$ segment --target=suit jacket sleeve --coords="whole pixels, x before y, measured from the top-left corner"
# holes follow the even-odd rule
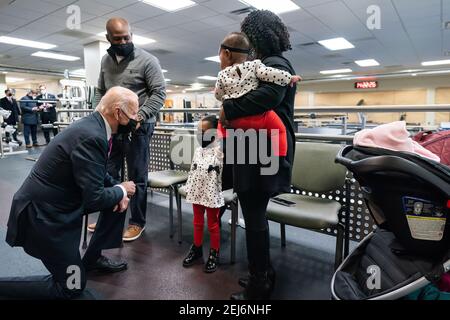
[[[105,182],[107,174],[105,163],[107,158],[106,142],[94,136],[83,141],[72,151],[71,158],[73,170],[73,175],[78,186],[82,191],[83,205],[91,211],[99,211],[105,209],[112,208],[122,200],[123,196],[123,191],[119,186],[105,188]]]
[[[104,186],[107,187],[112,187],[118,184],[120,184],[120,181],[115,180],[109,173],[106,173],[106,174],[104,182]]]
[[[266,82],[261,82],[258,88],[237,99],[228,99],[223,102],[223,107],[226,119],[231,120],[248,116],[257,115],[275,109],[280,105],[284,98],[288,89],[288,87]],[[265,60],[266,66],[290,72],[289,67],[281,58],[273,57]]]

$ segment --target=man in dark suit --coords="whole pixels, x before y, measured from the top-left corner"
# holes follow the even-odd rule
[[[74,123],[52,140],[13,199],[8,223],[7,242],[12,246],[21,246],[28,254],[41,260],[52,275],[45,277],[30,277],[18,279],[0,279],[0,297],[52,299],[69,299],[79,296],[86,286],[86,271],[95,270],[106,272],[115,272],[125,270],[128,264],[122,262],[115,262],[101,255],[101,250],[115,248],[122,244],[123,218],[129,203],[129,197],[135,194],[135,185],[132,181],[120,184],[107,174],[106,165],[111,148],[112,134],[129,129],[136,121],[138,110],[138,97],[126,88],[114,87],[106,93],[95,113]],[[100,215],[98,227],[82,260],[79,249],[82,227],[82,214],[95,212],[111,208],[108,213]]]
[[[16,100],[14,99],[12,91],[10,89],[6,89],[8,90],[5,90],[5,97],[1,99],[0,100],[0,108],[10,111],[11,111],[11,114],[9,118],[5,121],[7,125],[16,126],[19,120],[19,115],[21,115],[21,110],[18,105]],[[17,131],[16,131],[11,135],[13,136],[13,140],[19,143],[19,145],[22,145],[22,141],[18,140],[17,135]]]
[[[39,89],[41,94],[37,97],[37,100],[49,100],[55,102],[41,103],[37,104],[41,112],[41,122],[43,125],[48,124],[52,124],[57,121],[56,104],[56,99],[55,95],[48,93],[45,85],[40,85]],[[53,133],[54,137],[58,134],[58,129],[55,128],[51,129],[43,129],[44,136],[47,144],[50,142],[50,131],[54,132]]]
[[[24,127],[24,135],[26,146],[26,148],[30,148],[33,146],[38,146],[37,135],[37,127],[39,119],[38,114],[39,109],[36,105],[35,99],[36,93],[34,90],[30,90],[21,100],[22,120]],[[33,144],[31,144],[30,135],[31,135]]]

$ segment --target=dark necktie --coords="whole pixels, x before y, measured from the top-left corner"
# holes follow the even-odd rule
[[[108,157],[109,159],[112,149],[113,141],[112,137],[111,137],[108,142]]]

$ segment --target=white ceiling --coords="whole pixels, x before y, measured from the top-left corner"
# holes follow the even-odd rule
[[[444,53],[450,49],[450,30],[443,30],[443,22],[450,21],[450,0],[293,0],[303,9],[280,15],[290,29],[293,48],[287,55],[297,72],[307,78],[318,78],[320,70],[350,67],[357,73],[380,72],[417,68],[421,68],[420,63],[427,60],[450,59]],[[172,79],[172,84],[189,84],[197,81],[196,76],[217,75],[219,65],[215,63],[204,61],[204,57],[217,55],[219,43],[228,32],[238,31],[244,15],[230,14],[234,10],[247,7],[237,0],[195,0],[199,5],[173,13],[169,13],[135,0],[0,0],[0,34],[51,43],[59,46],[54,50],[83,58],[83,45],[98,39],[95,35],[103,31],[108,17],[121,16],[129,20],[135,34],[152,38],[158,41],[143,47],[160,59],[163,68],[168,69],[166,77]],[[30,56],[36,49],[0,44],[0,65],[5,65],[56,71],[80,69],[84,67],[83,60],[75,62],[62,62]],[[314,42],[335,37],[344,37],[355,45],[355,49],[331,52]],[[73,3],[81,8],[82,29],[74,33],[66,28],[67,7]],[[367,8],[375,4],[381,7],[381,30],[368,30],[366,26]],[[360,68],[352,61],[375,58],[382,66],[369,68]],[[307,46],[301,46],[306,43],[314,43]]]

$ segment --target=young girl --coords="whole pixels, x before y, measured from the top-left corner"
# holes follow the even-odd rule
[[[216,271],[219,257],[220,241],[219,213],[220,208],[224,206],[224,199],[222,193],[222,184],[223,154],[219,144],[216,140],[215,131],[218,125],[218,119],[214,116],[208,116],[199,121],[198,132],[198,139],[201,146],[196,149],[194,155],[186,187],[187,194],[186,198],[187,202],[192,203],[194,212],[194,242],[190,249],[189,253],[183,261],[183,266],[188,267],[192,265],[203,256],[202,244],[203,244],[204,214],[206,210],[207,216],[208,228],[210,235],[210,251],[209,256],[204,268],[205,273],[211,273]]]
[[[265,66],[260,60],[246,61],[250,52],[250,44],[248,39],[243,33],[233,32],[228,35],[224,40],[221,45],[219,56],[222,70],[219,74],[216,84],[215,93],[216,99],[223,101],[229,99],[235,99],[243,96],[249,92],[258,88],[260,81],[269,82],[282,86],[292,85],[301,80],[300,76],[294,75],[282,70]],[[230,122],[231,127],[235,129],[267,129],[270,135],[272,148],[275,156],[286,156],[287,152],[287,144],[286,129],[282,121],[275,112],[272,110],[259,115],[244,117]],[[225,129],[219,123],[219,132],[222,136],[226,136]]]

